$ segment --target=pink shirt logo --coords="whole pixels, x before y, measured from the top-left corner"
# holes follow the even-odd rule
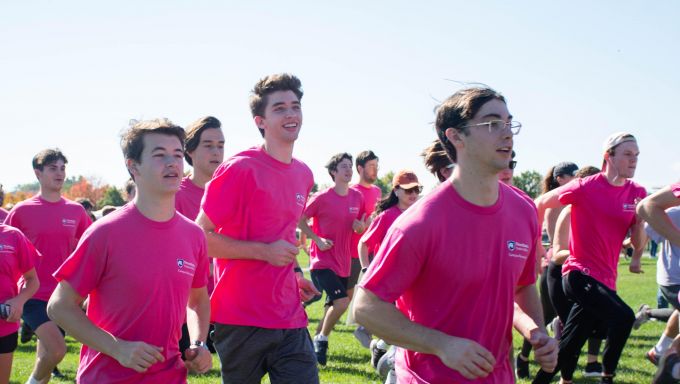
[[[510,240],[511,241],[507,241],[507,247],[509,252],[509,256],[512,257],[524,259],[527,259],[530,249],[529,245],[522,243]]]
[[[635,212],[636,206],[635,204],[628,204],[624,203],[623,206],[623,211],[626,212]]]
[[[177,262],[178,272],[192,276],[194,275],[196,267],[196,265],[183,259],[177,259]]]
[[[358,214],[359,212],[359,207],[349,207],[349,213],[352,214]]]
[[[10,245],[6,245],[0,244],[0,253],[13,253],[15,252],[15,248],[14,247]]]
[[[77,224],[76,220],[63,218],[62,221],[62,225],[67,226],[75,227]]]
[[[298,206],[305,207],[306,203],[304,195],[300,193],[296,193],[296,202]]]

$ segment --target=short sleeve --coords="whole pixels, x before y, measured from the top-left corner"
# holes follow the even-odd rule
[[[317,216],[319,210],[320,202],[322,199],[323,194],[320,191],[311,197],[307,203],[305,208],[303,214],[306,218],[312,218]]]
[[[201,209],[217,228],[223,227],[226,222],[237,214],[241,208],[247,204],[247,199],[248,191],[252,191],[252,178],[246,168],[235,159],[229,161],[224,163],[215,171],[214,178],[206,184],[204,195],[201,202]]]
[[[86,232],[79,242],[75,250],[54,273],[54,277],[58,281],[66,280],[81,297],[86,297],[98,284],[104,272],[106,263],[107,254],[101,241],[97,241],[96,232]]]
[[[584,179],[579,178],[572,181],[561,187],[557,190],[559,202],[564,205],[573,204],[578,202],[582,195],[581,190],[584,184]]]
[[[201,243],[198,256],[197,254],[197,267],[193,279],[192,284],[192,288],[199,288],[207,285],[209,276],[209,260],[207,254],[207,246],[206,241],[204,236],[201,236]]]
[[[34,268],[38,260],[37,252],[34,246],[30,242],[21,232],[17,231],[18,237],[19,237],[17,242],[18,248],[17,253],[18,259],[18,263],[19,271],[23,274]]]
[[[409,243],[401,229],[393,228],[381,246],[376,257],[371,264],[360,286],[372,292],[382,300],[386,302],[393,302],[403,294],[412,284],[420,273],[425,260],[420,253],[415,251],[414,247]]]
[[[76,237],[78,240],[92,223],[91,219],[87,213],[84,208],[81,207],[81,215],[76,233]]]
[[[367,245],[369,250],[373,249],[376,245],[381,243],[385,236],[387,231],[386,221],[385,218],[386,214],[383,212],[376,217],[371,223],[367,230],[363,234],[360,241]]]

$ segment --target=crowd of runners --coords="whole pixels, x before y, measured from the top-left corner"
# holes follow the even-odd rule
[[[678,320],[680,281],[680,207],[680,182],[650,195],[633,180],[640,148],[632,133],[614,133],[604,141],[601,169],[564,162],[553,166],[544,178],[542,194],[535,200],[511,184],[516,163],[513,142],[523,126],[512,118],[505,97],[489,87],[470,87],[454,93],[436,108],[434,142],[421,153],[425,166],[440,183],[426,195],[414,171],[398,170],[385,197],[377,185],[379,157],[369,149],[356,155],[337,153],[325,165],[333,185],[312,194],[313,172],[292,154],[302,126],[302,82],[291,74],[274,74],[257,81],[250,95],[250,111],[264,142],[224,160],[225,137],[218,118],[202,117],[185,129],[164,118],[132,122],[119,141],[131,180],[125,187],[130,202],[93,222],[85,204],[62,198],[68,158],[57,148],[37,152],[32,163],[41,191],[0,216],[0,280],[0,383],[8,383],[18,339],[37,338],[34,366],[26,384],[48,383],[66,354],[65,333],[82,343],[77,375],[78,383],[186,383],[188,372],[204,373],[212,368],[212,353],[218,354],[222,383],[259,383],[266,374],[272,383],[319,383],[319,365],[326,366],[333,344],[332,331],[345,312],[359,344],[371,350],[371,362],[388,383],[513,383],[516,376],[547,384],[558,374],[563,384],[572,382],[582,348],[588,340],[586,376],[599,376],[602,383],[613,383],[620,357],[632,330],[653,316],[667,320],[667,327],[646,358],[658,366],[653,383],[680,383]],[[624,241],[632,248],[629,272],[642,273],[640,260],[648,237],[661,245],[657,276],[661,294],[674,309],[661,313],[644,305],[637,314],[617,295],[617,268]],[[324,311],[312,338],[305,308],[325,296]],[[310,253],[309,281],[296,258],[301,248]],[[512,348],[512,328],[525,338],[518,354]],[[531,351],[541,370],[531,375],[528,361]],[[185,177],[184,161],[193,167]],[[356,171],[360,181],[351,184]]]

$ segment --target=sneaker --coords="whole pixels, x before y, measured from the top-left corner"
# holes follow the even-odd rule
[[[680,358],[676,352],[670,354],[666,354],[662,359],[652,381],[652,384],[671,384],[678,383],[678,380],[672,376],[672,372],[674,365],[680,363]]]
[[[370,348],[371,341],[372,339],[372,335],[367,331],[365,327],[361,326],[358,326],[353,333],[355,337],[360,343],[364,348]]]
[[[317,360],[318,363],[323,366],[326,366],[327,362],[328,341],[323,341],[315,339],[314,338],[313,345],[314,343],[314,348]]]
[[[390,377],[390,374],[395,377],[394,371],[395,367],[395,356],[398,349],[394,346],[390,346],[387,352],[380,359],[377,364],[376,369],[381,378],[385,379]]]
[[[518,354],[515,360],[515,372],[518,378],[520,378],[525,379],[530,377],[529,368],[529,361],[521,358],[521,354]]]
[[[651,308],[647,305],[646,304],[642,304],[639,308],[639,309],[635,316],[635,320],[633,324],[633,329],[638,330],[642,324],[643,324],[650,320],[649,314],[648,312]]]
[[[371,363],[374,368],[377,368],[378,363],[381,358],[387,351],[387,350],[378,346],[379,342],[379,339],[375,339],[370,342],[371,359]]]
[[[63,380],[67,379],[66,378],[66,376],[59,371],[58,367],[55,367],[52,372],[51,374],[52,378]]]
[[[23,344],[28,343],[32,338],[34,334],[34,333],[30,327],[24,322],[23,321],[19,332],[20,334],[20,342]]]
[[[601,384],[612,384],[614,383],[613,378],[613,376],[602,376],[600,383]]]
[[[552,320],[551,325],[552,330],[553,328],[553,334],[555,339],[559,341],[562,335],[562,323],[559,318],[560,317],[556,317]]]
[[[655,350],[655,348],[651,348],[646,354],[647,359],[653,364],[657,366],[659,365],[659,359]]]
[[[596,361],[595,362],[591,362],[587,363],[587,364],[584,371],[584,376],[587,377],[600,377],[602,374],[602,364]]]

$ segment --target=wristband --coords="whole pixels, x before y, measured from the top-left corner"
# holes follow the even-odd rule
[[[302,269],[299,267],[295,267],[294,270],[295,273],[303,273]]]
[[[195,346],[205,348],[206,350],[210,350],[209,349],[206,343],[202,341],[198,340],[192,343],[192,346]]]

